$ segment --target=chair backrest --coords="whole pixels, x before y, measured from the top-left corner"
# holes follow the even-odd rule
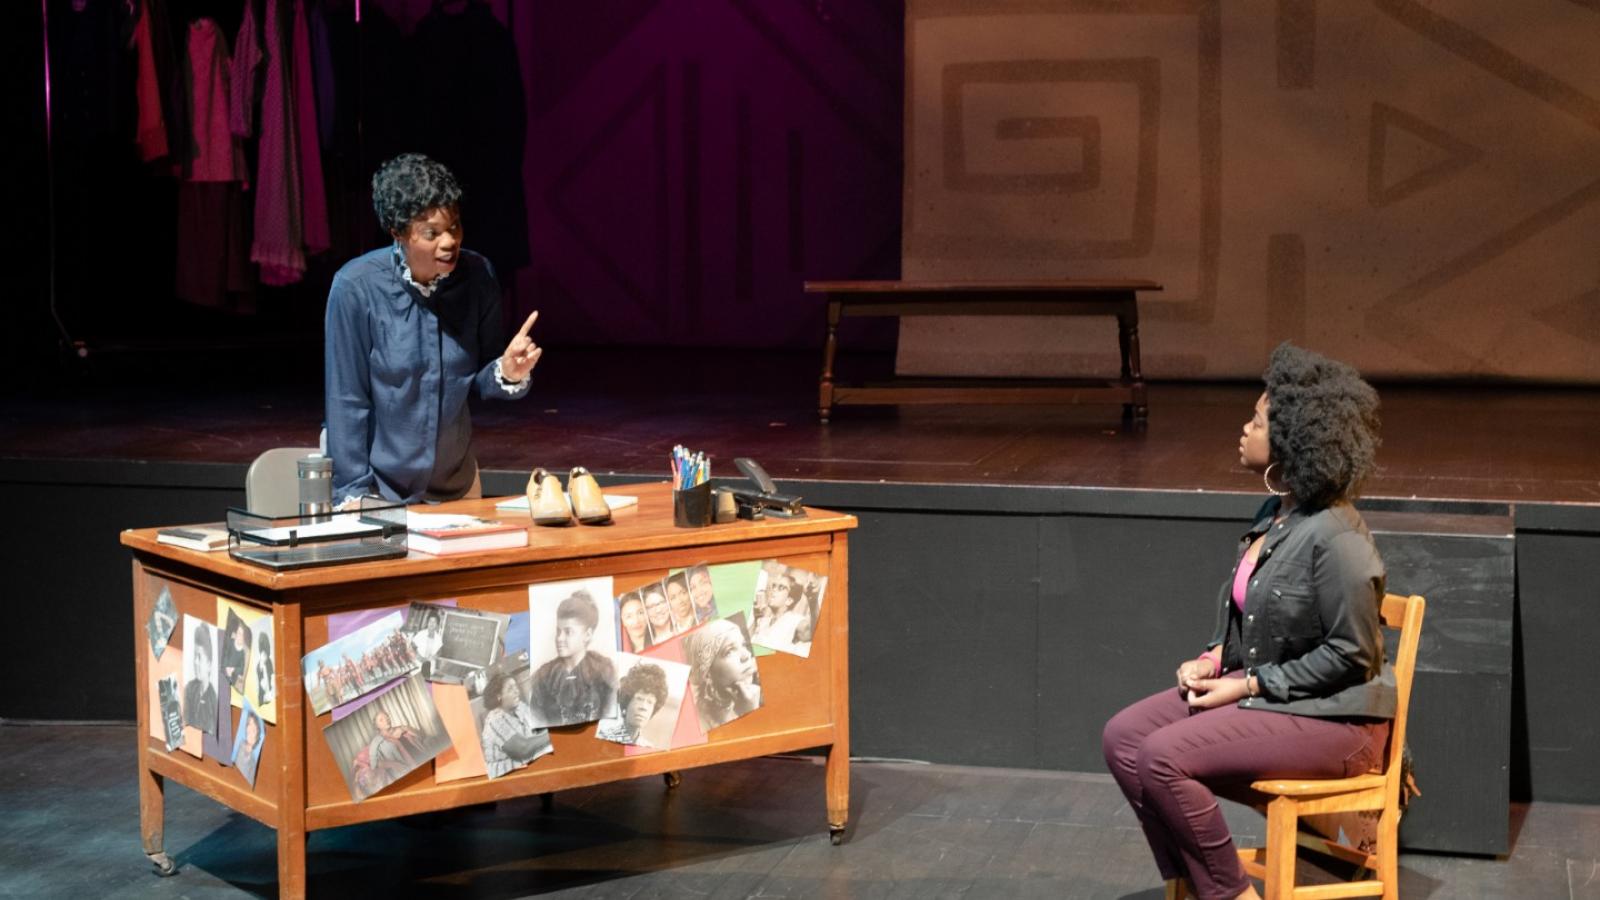
[[[1381,606],[1381,616],[1385,627],[1398,630],[1399,636],[1397,652],[1393,664],[1397,693],[1397,707],[1391,730],[1389,753],[1385,770],[1385,794],[1390,803],[1397,802],[1401,786],[1403,757],[1411,691],[1426,601],[1419,595],[1404,596],[1386,593]]]
[[[297,514],[299,509],[298,460],[321,453],[317,447],[284,447],[270,449],[259,455],[249,467],[246,478],[246,506],[253,513],[272,516],[287,516]]]

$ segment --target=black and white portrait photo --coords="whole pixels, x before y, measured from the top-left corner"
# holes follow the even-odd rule
[[[402,633],[410,643],[420,663],[419,672],[425,680],[433,680],[434,662],[443,643],[443,629],[444,615],[448,608],[443,606],[428,603],[412,602],[407,611]]]
[[[162,719],[166,748],[170,753],[183,743],[183,732],[184,724],[179,696],[180,692],[178,675],[168,675],[158,682],[159,707]]]
[[[152,650],[157,660],[161,659],[177,621],[177,611],[168,587],[163,585],[154,603],[149,617],[145,623]]]
[[[254,649],[254,660],[252,666],[252,675],[248,683],[247,698],[265,721],[274,722],[276,693],[275,685],[276,665],[273,649],[273,617],[266,616],[256,620],[252,625],[252,642]]]
[[[484,688],[470,703],[479,735],[488,778],[497,778],[526,766],[540,757],[553,752],[547,730],[537,724],[528,701],[532,676],[525,653],[506,658],[487,670]]]
[[[182,704],[184,723],[212,735],[217,734],[218,703],[217,666],[217,629],[202,619],[185,614],[183,618],[184,636],[182,662],[183,693]]]
[[[224,622],[221,651],[223,678],[235,695],[242,699],[245,695],[246,683],[249,672],[252,636],[248,625],[235,609],[228,607]]]
[[[610,577],[530,585],[530,658],[534,667],[529,702],[536,724],[546,727],[595,721],[615,715],[617,674],[613,657],[617,651]]]
[[[623,653],[617,656],[618,669],[622,672],[618,687],[618,715],[600,721],[595,738],[650,749],[669,749],[672,745],[672,736],[678,721],[690,669],[685,664]]]
[[[484,671],[498,660],[510,620],[507,614],[464,608],[443,608],[439,638],[439,646],[433,658],[429,680],[440,683],[475,684],[481,687]],[[422,639],[425,645],[432,643],[425,629]]]
[[[757,579],[756,592],[764,600],[758,607],[751,637],[755,645],[808,658],[815,627],[819,618],[828,578],[816,573],[770,560],[764,563]]]
[[[702,729],[707,732],[753,711],[762,705],[759,671],[745,622],[744,613],[740,613],[705,624],[684,638],[684,654],[690,669],[689,684],[693,692]]]

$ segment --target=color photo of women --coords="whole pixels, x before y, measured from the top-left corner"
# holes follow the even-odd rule
[[[640,653],[651,645],[648,622],[640,591],[630,591],[618,597],[616,601],[620,634],[620,642],[621,650],[626,653]]]
[[[323,734],[355,802],[363,800],[421,766],[450,746],[448,734],[434,704],[426,681],[412,674],[394,689],[378,697],[360,711],[326,727]]]

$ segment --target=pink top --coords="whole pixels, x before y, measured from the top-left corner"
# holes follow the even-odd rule
[[[1250,577],[1253,573],[1256,560],[1252,559],[1247,555],[1240,563],[1236,570],[1232,592],[1232,599],[1236,606],[1241,612],[1244,610],[1246,593]]]
[[[1234,603],[1241,612],[1244,610],[1246,593],[1249,581],[1258,561],[1248,553],[1242,558],[1236,570],[1231,596]],[[1199,658],[1211,660],[1216,676],[1224,673],[1221,661],[1221,647],[1207,649]]]

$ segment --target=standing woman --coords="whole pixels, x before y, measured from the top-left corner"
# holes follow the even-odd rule
[[[1351,367],[1285,343],[1274,350],[1252,419],[1245,424],[1239,446],[1242,465],[1261,474],[1271,496],[1239,543],[1235,572],[1220,586],[1217,627],[1202,654],[1177,666],[1175,685],[1123,709],[1104,727],[1103,748],[1108,767],[1140,821],[1162,877],[1173,887],[1180,878],[1203,900],[1259,897],[1245,875],[1215,795],[1250,802],[1249,782],[1266,777],[1341,778],[1365,773],[1382,757],[1397,704],[1392,669],[1385,666],[1379,612],[1386,585],[1383,564],[1352,499],[1373,468],[1378,439],[1377,394]]]
[[[538,313],[531,314],[509,344],[504,342],[499,285],[488,260],[462,247],[461,189],[449,169],[421,154],[403,154],[383,164],[372,179],[374,212],[395,243],[355,258],[335,274],[327,303],[325,335],[325,389],[328,454],[333,462],[333,499],[342,505],[369,493],[409,503],[481,496],[477,462],[472,449],[468,395],[474,388],[483,399],[518,399],[528,394],[530,373],[542,352],[527,335]]]

